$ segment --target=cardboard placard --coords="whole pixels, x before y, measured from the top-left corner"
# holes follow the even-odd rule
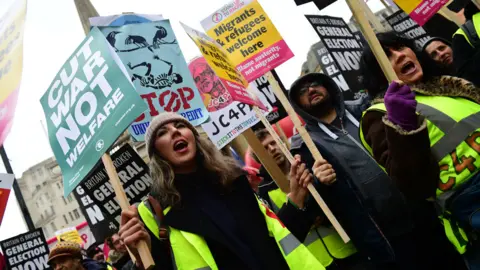
[[[155,21],[159,21],[164,19],[162,15],[154,14],[138,14],[132,13],[134,14],[121,14],[117,15],[105,16],[93,17],[89,18],[89,22],[91,27],[98,26],[121,26],[130,24],[145,23]]]
[[[63,175],[64,193],[66,197],[91,170],[106,151],[130,124],[134,120],[148,108],[136,92],[125,69],[118,56],[114,53],[102,34],[97,28],[93,28],[69,59],[63,66],[42,98],[41,102],[47,122],[50,144]]]
[[[64,228],[55,232],[55,235],[57,239],[57,241],[66,241],[73,242],[77,243],[82,246],[83,245],[83,241],[81,238],[79,233],[75,227],[67,227],[69,228]]]
[[[74,191],[75,197],[95,239],[104,239],[119,231],[121,209],[115,197],[112,186],[103,164],[99,163],[84,180],[78,185]],[[111,156],[116,169],[130,204],[141,202],[148,194],[152,182],[147,164],[143,160],[132,148],[129,144],[125,144]]]
[[[125,66],[137,91],[148,106],[148,110],[137,118],[134,123],[130,126],[129,131],[133,138],[138,141],[143,141],[147,127],[153,117],[164,111],[169,111],[179,113],[195,126],[199,125],[208,119],[208,113],[203,103],[202,99],[190,74],[188,67],[169,20],[163,20],[154,22],[135,24],[130,24],[119,27],[99,27],[103,34],[116,51]]]
[[[300,5],[302,5],[308,3],[313,2],[319,10],[321,10],[326,7],[335,2],[337,1],[335,0],[294,0],[297,6]]]
[[[415,41],[416,45],[420,48],[427,42],[430,37],[422,26],[419,25],[413,20],[402,10],[398,10],[398,11],[389,16],[385,18],[389,25],[393,28],[395,32],[411,39]]]
[[[0,173],[0,225],[2,223],[7,204],[11,188],[12,188],[13,183],[14,179],[14,175],[12,174],[8,174]]]
[[[342,90],[342,94],[345,100],[353,100],[359,98],[366,93],[359,91],[354,93],[350,88],[349,84],[338,67],[332,55],[328,51],[328,50],[322,42],[318,42],[312,46],[311,51],[313,51],[318,63],[324,74],[328,75],[328,76],[334,80],[338,87]]]
[[[189,62],[189,68],[193,78],[201,94],[208,111],[211,113],[228,106],[234,101],[229,93],[222,84],[219,78],[215,74],[203,57],[198,57]],[[264,75],[250,83],[250,87],[257,90],[257,95],[264,105],[273,109],[266,116],[270,123],[275,123],[279,120],[287,116],[286,111],[277,99],[274,94],[270,84]],[[285,93],[287,91],[283,89]]]
[[[258,95],[264,104],[267,104],[272,107],[272,110],[265,116],[271,125],[272,124],[276,123],[280,120],[288,116],[283,106],[280,102],[275,95],[271,85],[266,76],[262,76],[249,83],[252,85],[258,90]],[[282,92],[287,93],[286,89],[282,87]]]
[[[14,270],[47,270],[51,269],[47,262],[48,261],[49,249],[45,237],[41,228],[10,238],[0,242],[0,245],[2,249],[7,266],[7,269]]]
[[[1,88],[0,95],[0,145],[2,145],[10,131],[13,121],[22,74],[23,64],[23,34],[26,10],[26,0],[16,0],[11,6],[5,14],[0,19],[0,81]]]
[[[201,23],[207,34],[225,49],[232,62],[242,74],[246,80],[250,82],[283,63],[294,56],[292,52],[263,9],[257,0],[244,0],[242,1],[234,0],[221,8],[203,20]]]
[[[337,74],[337,70],[343,74],[344,81],[336,80],[343,92],[352,92],[347,94],[347,99],[351,99],[358,92],[362,89],[360,81],[360,59],[363,52],[363,46],[352,33],[348,26],[342,18],[328,16],[312,15],[306,15],[308,20],[316,31],[325,47],[327,58],[322,58],[329,61],[322,65],[327,65],[333,61],[334,61],[336,65],[330,65],[331,69],[337,69],[334,71],[328,73]]]
[[[228,55],[222,47],[212,39],[206,35],[206,34],[191,28],[183,24],[182,25],[186,32],[199,48],[203,56],[208,64],[212,69],[223,85],[231,95],[233,100],[266,109],[260,100],[255,96],[247,91],[248,83],[245,79],[242,74],[238,72],[235,66],[230,60]]]
[[[445,5],[450,1],[448,0],[394,0],[395,3],[404,11],[415,21],[421,26],[424,24]]]

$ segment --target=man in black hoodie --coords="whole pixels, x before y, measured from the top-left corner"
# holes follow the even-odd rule
[[[416,238],[424,236],[414,233],[414,224],[407,203],[402,195],[390,179],[371,157],[361,145],[359,135],[359,121],[362,111],[369,106],[367,100],[344,101],[341,91],[332,79],[325,75],[318,73],[311,73],[300,78],[294,82],[289,93],[290,101],[295,110],[306,122],[306,128],[322,155],[333,167],[337,180],[329,185],[316,182],[317,189],[351,238],[358,251],[366,254],[379,269],[446,269],[444,268],[432,268],[432,264],[436,258],[430,251],[420,247],[426,244],[422,242],[416,242]],[[300,154],[304,162],[315,172],[320,164],[314,161],[306,146],[298,135],[292,138],[291,151],[296,154]]]

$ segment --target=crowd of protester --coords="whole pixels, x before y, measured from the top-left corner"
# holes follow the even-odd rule
[[[298,78],[290,88],[289,99],[296,112],[305,122],[305,127],[324,159],[315,160],[300,136],[296,134],[291,140],[290,150],[296,160],[291,164],[273,137],[264,129],[256,130],[257,137],[289,180],[290,192],[282,191],[263,167],[254,175],[262,181],[251,186],[246,172],[233,157],[223,154],[179,114],[165,112],[155,117],[148,128],[145,138],[153,184],[150,196],[145,201],[122,212],[120,231],[109,239],[111,264],[117,269],[144,269],[136,247],[139,241],[147,241],[157,269],[456,269],[480,269],[480,244],[478,232],[480,225],[480,142],[476,140],[480,133],[480,75],[479,42],[468,31],[480,31],[480,14],[465,14],[466,22],[455,34],[452,42],[440,37],[433,37],[420,48],[411,40],[393,32],[378,33],[377,37],[399,81],[387,81],[370,48],[366,46],[361,59],[362,82],[369,95],[353,101],[345,101],[340,90],[332,78],[320,73],[311,73]],[[88,259],[83,259],[78,246],[60,243],[51,251],[49,262],[55,269],[108,269],[101,250],[95,246],[87,250]],[[308,184],[313,185],[352,240],[345,244],[307,190]]]

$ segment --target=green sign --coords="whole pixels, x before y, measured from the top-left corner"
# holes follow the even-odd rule
[[[146,104],[137,93],[123,64],[97,28],[93,28],[89,34],[61,68],[48,89],[41,99],[41,103],[46,117],[50,143],[52,149],[63,174],[64,194],[66,197],[94,167],[100,158],[122,133],[137,117],[147,109]]]

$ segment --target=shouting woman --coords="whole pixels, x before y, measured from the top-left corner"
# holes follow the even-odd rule
[[[119,233],[128,247],[136,254],[135,246],[140,239],[149,243],[155,263],[161,269],[325,269],[297,239],[303,240],[307,234],[311,224],[304,210],[305,198],[308,192],[306,188],[313,178],[304,165],[297,158],[290,170],[290,190],[288,201],[278,213],[278,217],[257,199],[249,184],[245,173],[238,167],[233,159],[222,155],[207,139],[200,137],[197,131],[186,119],[175,113],[162,113],[152,120],[145,137],[146,145],[150,159],[150,167],[153,182],[150,199],[140,204],[138,208],[132,207],[122,212],[121,227]],[[142,267],[139,259],[136,267]]]
[[[388,83],[371,50],[366,48],[362,57],[363,81],[373,100],[373,105],[363,114],[360,135],[364,145],[395,182],[411,203],[413,210],[422,221],[416,224],[420,227],[425,225],[425,219],[428,215],[421,207],[427,208],[425,199],[434,199],[447,236],[459,253],[464,254],[472,269],[479,266],[480,249],[473,239],[479,239],[474,236],[480,228],[480,177],[478,173],[480,166],[480,145],[476,140],[480,135],[480,90],[466,80],[449,76],[441,76],[442,72],[429,58],[417,49],[412,41],[390,32],[378,34],[378,38],[396,74],[401,82]],[[437,236],[431,234],[435,230],[427,228],[418,236],[429,245],[439,240]],[[435,252],[434,258],[447,256]],[[440,244],[431,249],[438,250]],[[433,204],[430,213],[434,214]],[[439,252],[446,252],[443,247]],[[431,239],[426,237],[430,233]]]

